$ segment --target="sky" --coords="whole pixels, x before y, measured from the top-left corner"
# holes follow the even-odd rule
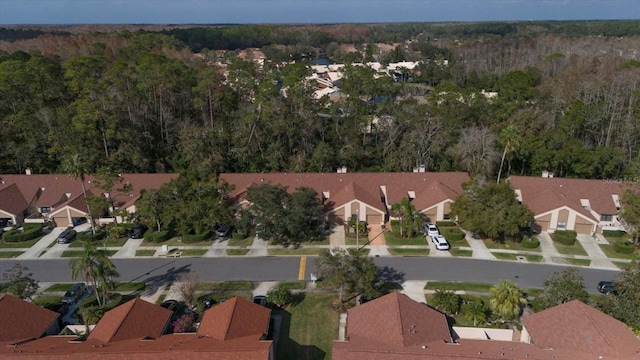
[[[277,23],[345,23],[395,22],[499,21],[540,20],[599,20],[640,19],[640,0],[0,0],[0,24],[6,25],[13,24],[220,24]]]

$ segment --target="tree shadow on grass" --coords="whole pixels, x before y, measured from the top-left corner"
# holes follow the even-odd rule
[[[188,273],[190,270],[190,266],[188,264],[177,268],[173,267],[166,270],[164,274],[157,275],[145,278],[143,276],[139,281],[143,281],[146,285],[145,290],[138,295],[150,296],[156,293],[160,289],[168,285],[173,284],[179,275],[183,273]]]
[[[302,345],[298,343],[290,338],[291,314],[286,309],[277,308],[272,311],[272,318],[267,339],[272,339],[274,342],[274,348],[276,352],[275,358],[281,360],[324,360],[327,354],[315,345]]]
[[[399,272],[395,269],[388,266],[378,267],[378,277],[380,281],[385,282],[389,282],[400,283],[404,282],[405,273]]]

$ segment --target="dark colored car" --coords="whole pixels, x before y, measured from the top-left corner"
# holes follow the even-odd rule
[[[145,232],[146,232],[147,228],[144,224],[134,224],[131,228],[128,233],[128,237],[132,239],[139,239],[143,237]]]
[[[73,304],[75,303],[83,296],[87,289],[86,285],[83,283],[77,283],[72,286],[64,295],[61,301],[64,304]]]
[[[262,295],[255,295],[257,296],[253,296],[252,301],[254,303],[262,306],[266,306],[267,302],[266,296]]]
[[[231,231],[231,227],[227,225],[220,225],[217,230],[216,232],[218,237],[221,238],[228,238],[230,235]]]
[[[160,306],[167,309],[171,311],[176,311],[176,308],[177,310],[179,304],[178,301],[174,300],[165,300]]]
[[[609,294],[615,294],[617,293],[617,289],[615,284],[611,281],[602,281],[598,283],[597,288],[600,293]]]
[[[63,244],[72,242],[76,237],[77,234],[75,230],[69,229],[70,230],[65,230],[58,236],[57,241],[59,243]]]

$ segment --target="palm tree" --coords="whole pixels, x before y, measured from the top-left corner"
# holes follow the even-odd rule
[[[66,159],[63,164],[63,168],[66,173],[71,177],[75,179],[80,179],[81,183],[84,200],[86,205],[90,220],[92,232],[94,235],[96,231],[90,206],[87,200],[87,195],[85,185],[85,177],[89,172],[87,164],[84,158],[79,154],[74,154]]]
[[[478,300],[476,301],[472,301],[462,306],[462,312],[465,318],[473,322],[473,326],[477,326],[478,324],[482,324],[486,322],[487,318],[487,310],[482,300]]]
[[[507,153],[513,151],[515,147],[517,147],[519,143],[519,133],[517,128],[513,125],[509,125],[503,129],[500,135],[500,137],[505,146],[503,152],[499,171],[497,179],[497,183],[501,182],[500,181],[501,175],[504,163],[505,158]]]
[[[515,283],[509,280],[500,280],[496,286],[489,289],[489,292],[491,296],[490,303],[491,308],[501,319],[509,321],[515,319],[520,315],[522,307],[527,304],[527,300],[524,296],[522,291],[519,289]]]
[[[403,238],[405,233],[407,238],[415,237],[413,236],[419,232],[423,221],[423,215],[415,209],[415,207],[408,198],[402,198],[400,202],[392,205],[392,209],[396,215],[400,218],[400,233]]]
[[[86,283],[93,287],[96,298],[100,307],[103,305],[112,284],[112,278],[117,275],[114,264],[111,261],[106,250],[97,248],[89,241],[85,241],[84,246],[84,250],[80,256],[71,260],[70,263],[72,280],[75,280],[80,274]]]
[[[460,306],[461,300],[460,296],[456,294],[453,291],[437,289],[433,297],[435,304],[437,309],[451,315],[456,315],[460,310]]]

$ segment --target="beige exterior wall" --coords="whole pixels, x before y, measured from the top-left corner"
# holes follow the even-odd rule
[[[549,214],[542,217],[534,219],[536,224],[539,228],[538,231],[543,231],[545,232],[549,230],[549,227],[552,216],[553,215]]]

